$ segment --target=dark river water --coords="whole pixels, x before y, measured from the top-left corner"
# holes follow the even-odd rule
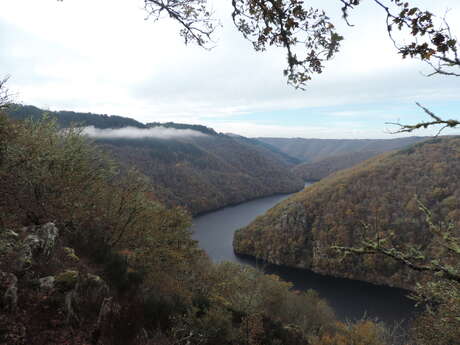
[[[263,268],[266,273],[276,274],[286,281],[292,282],[295,288],[301,290],[313,289],[326,299],[335,311],[340,320],[354,320],[359,319],[366,315],[372,318],[376,318],[389,324],[409,320],[415,311],[414,303],[406,297],[407,292],[403,290],[379,286],[352,280],[323,276],[310,271],[273,265],[266,265],[253,259],[237,257],[233,252],[232,243],[233,235],[236,230],[247,225],[255,218],[263,213],[289,195],[278,195],[255,200],[234,206],[231,206],[194,218],[192,228],[194,238],[215,262],[226,261],[237,262]]]

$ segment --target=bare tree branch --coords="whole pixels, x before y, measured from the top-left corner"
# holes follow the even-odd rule
[[[415,247],[409,247],[401,250],[389,245],[389,238],[381,237],[378,230],[373,239],[367,236],[369,225],[363,224],[363,237],[360,247],[353,247],[333,246],[332,248],[346,254],[370,255],[381,254],[390,258],[416,271],[423,272],[429,272],[438,277],[442,277],[447,280],[460,283],[460,267],[455,267],[447,262],[441,262],[444,257],[438,258],[429,258],[421,251]],[[436,223],[431,212],[424,204],[417,200],[420,210],[424,213],[426,221],[432,234],[434,235],[439,245],[449,251],[457,260],[460,259],[460,238],[455,235],[456,232],[453,224],[441,222]]]
[[[424,128],[425,129],[429,127],[438,125],[442,125],[441,129],[437,132],[436,137],[446,128],[454,128],[460,125],[460,121],[452,119],[447,120],[443,119],[424,106],[417,102],[417,106],[419,107],[428,115],[434,120],[421,122],[413,125],[389,122],[385,123],[387,124],[399,126],[399,130],[392,132],[395,133],[409,133],[414,131],[418,129]]]

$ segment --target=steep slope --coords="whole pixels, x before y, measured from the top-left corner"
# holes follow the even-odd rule
[[[304,163],[293,167],[291,171],[298,177],[306,181],[318,181],[337,171],[349,168],[370,158],[379,154],[378,152],[372,151],[364,151],[360,152],[348,153],[329,157],[310,163]]]
[[[287,165],[297,165],[303,162],[302,161],[287,154],[276,147],[266,143],[263,141],[253,138],[248,138],[243,136],[237,135],[230,133],[225,134],[229,136],[240,141],[257,146],[261,150],[265,151],[275,155],[276,157]]]
[[[77,123],[82,126],[93,126],[96,143],[107,151],[127,168],[135,167],[148,177],[155,190],[156,198],[169,205],[178,205],[187,208],[193,214],[197,214],[259,197],[282,193],[290,193],[300,190],[303,186],[302,180],[292,174],[289,170],[296,160],[254,139],[217,134],[213,129],[204,126],[172,123],[154,123],[143,124],[132,119],[123,117],[59,111],[48,112],[51,117],[55,117],[61,127],[66,127],[73,123]],[[10,111],[9,116],[18,119],[31,118],[40,118],[44,111],[32,106],[17,106]],[[137,130],[159,130],[153,137],[143,137]],[[122,129],[128,126],[132,128],[125,133],[109,131],[111,128]]]
[[[215,345],[280,344],[299,345],[311,343],[312,338],[316,344],[329,344],[331,338],[355,335],[336,320],[333,310],[316,293],[294,294],[289,283],[245,265],[230,263],[213,264],[192,238],[189,229],[191,217],[179,208],[168,208],[150,199],[150,187],[139,173],[126,174],[75,129],[62,130],[52,121],[12,121],[0,111],[0,344],[17,345],[87,345],[91,344],[120,345],[184,344],[184,339],[190,344]],[[256,330],[256,336],[248,337],[248,324]],[[371,326],[377,336],[381,326],[372,322]],[[370,322],[353,324],[358,328],[363,324],[368,330]],[[369,331],[360,338],[369,338]]]
[[[200,213],[255,198],[280,193],[288,193],[300,190],[304,184],[289,171],[288,167],[274,156],[253,145],[222,135],[208,136],[192,138],[184,138],[173,140],[151,139],[143,139],[129,140],[125,139],[111,140],[97,140],[98,144],[127,166],[135,166],[150,179],[160,200],[168,204],[184,206],[194,214]]]
[[[426,139],[422,137],[406,137],[408,138],[386,139],[315,139],[293,138],[258,138],[258,140],[275,147],[281,151],[304,162],[315,162],[325,158],[344,154],[369,151],[373,151],[377,153],[381,153],[401,148]]]
[[[320,273],[357,279],[382,284],[411,288],[415,278],[414,272],[406,269],[389,259],[378,256],[361,256],[345,257],[330,248],[334,245],[347,246],[359,246],[363,237],[390,236],[390,245],[398,248],[415,243],[429,253],[439,253],[444,249],[436,245],[426,222],[426,216],[419,208],[418,200],[432,211],[436,221],[447,219],[460,226],[460,137],[433,139],[396,152],[387,153],[369,160],[351,169],[338,172],[289,198],[270,210],[247,227],[239,230],[235,235],[234,248],[237,253],[254,256],[273,263],[310,269]],[[366,224],[366,231],[363,235],[363,224]]]

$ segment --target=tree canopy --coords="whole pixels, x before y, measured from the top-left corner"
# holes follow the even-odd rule
[[[283,71],[288,84],[298,89],[305,89],[308,81],[312,79],[313,75],[322,73],[326,62],[334,57],[339,51],[343,37],[338,33],[334,24],[324,10],[309,6],[308,1],[300,0],[231,0],[233,9],[232,14],[233,23],[241,33],[253,46],[256,51],[264,51],[271,47],[283,48],[286,53],[286,66]],[[460,57],[458,51],[460,46],[445,16],[439,16],[428,10],[417,7],[404,0],[371,0],[377,7],[381,8],[386,18],[387,32],[401,58],[416,58],[428,64],[433,71],[427,75],[460,76]],[[157,21],[164,14],[181,25],[180,35],[185,39],[185,43],[195,43],[204,48],[211,48],[213,44],[213,34],[220,23],[212,11],[208,0],[144,0],[145,9],[150,17]],[[417,104],[431,120],[412,124],[390,123],[397,126],[396,132],[412,132],[418,129],[441,125],[438,135],[444,128],[456,128],[460,123],[457,119],[447,119],[434,113],[422,105]],[[363,0],[337,0],[337,4],[341,7],[343,18],[349,26],[354,26],[350,14],[363,3]]]
[[[315,73],[321,73],[324,67],[324,63],[334,57],[339,50],[343,37],[337,32],[334,24],[324,10],[309,6],[308,1],[296,0],[232,0],[232,16],[234,24],[244,37],[251,42],[255,50],[263,51],[272,46],[285,49],[287,56],[287,65],[284,71],[289,84],[302,89]],[[445,18],[437,16],[430,11],[413,6],[408,2],[400,0],[373,0],[376,6],[380,7],[385,14],[388,33],[398,53],[403,57],[417,58],[428,63],[433,69],[431,75],[438,74],[460,76],[460,59],[458,53],[459,44]],[[211,47],[213,34],[219,23],[207,0],[144,0],[145,8],[149,16],[157,20],[162,17],[163,12],[182,26],[180,33],[184,38],[186,43],[194,43],[207,48]],[[336,2],[341,8],[344,19],[348,25],[353,26],[350,13],[362,4],[363,0],[340,0]],[[411,37],[408,42],[402,41],[397,33],[401,33],[404,38]]]

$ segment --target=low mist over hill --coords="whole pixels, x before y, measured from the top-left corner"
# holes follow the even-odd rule
[[[54,117],[63,128],[74,124],[85,127],[83,133],[91,138],[127,168],[135,167],[147,177],[153,186],[156,198],[169,205],[180,205],[196,214],[259,197],[282,193],[290,193],[300,190],[303,186],[302,180],[291,173],[289,168],[297,161],[287,155],[256,140],[242,137],[219,134],[206,126],[170,123],[155,123],[143,124],[132,119],[123,117],[59,111],[49,112],[49,116]],[[40,118],[44,110],[31,106],[14,106],[9,115],[19,120],[30,117]]]

